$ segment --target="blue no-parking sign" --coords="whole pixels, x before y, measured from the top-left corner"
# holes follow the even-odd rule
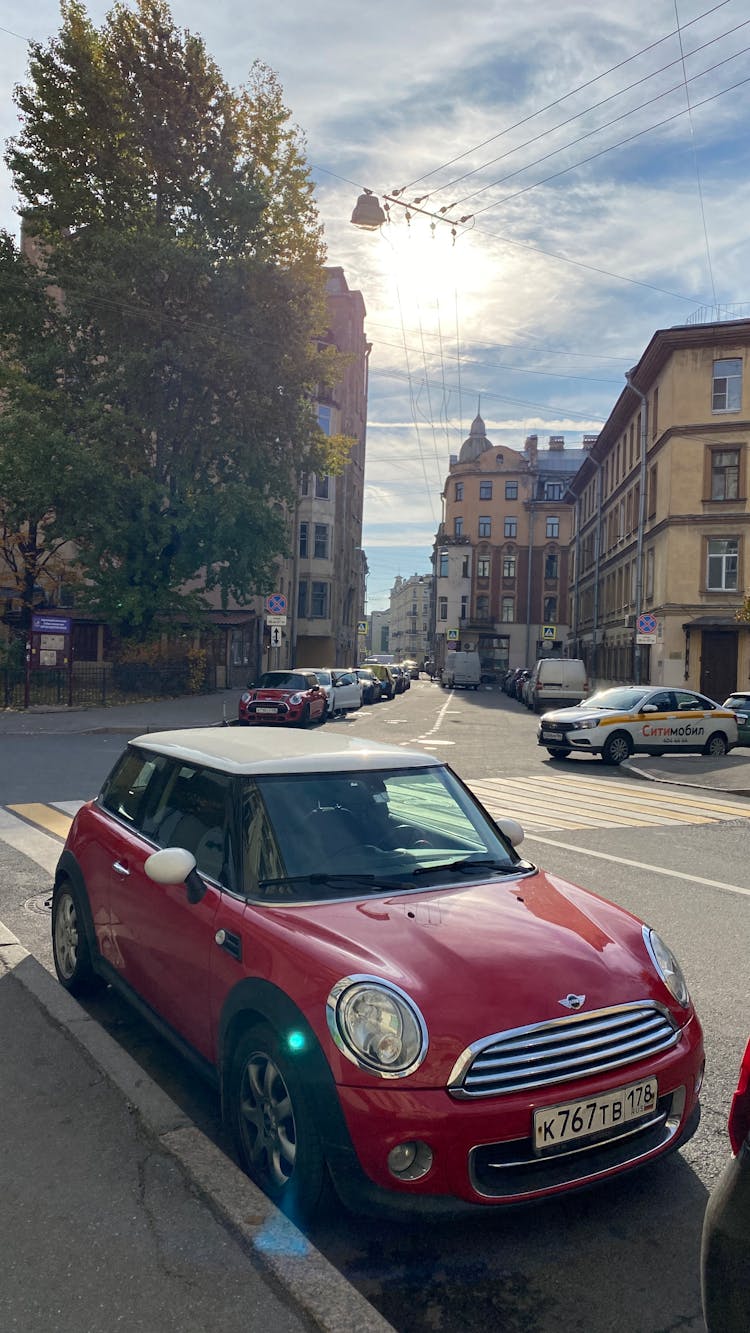
[[[287,600],[285,596],[279,593],[275,593],[268,596],[265,601],[265,607],[266,611],[272,614],[285,614],[287,610]]]

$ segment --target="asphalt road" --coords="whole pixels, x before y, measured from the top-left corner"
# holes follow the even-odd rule
[[[743,814],[712,809],[717,793],[702,792],[685,815],[685,791],[636,782],[593,762],[555,766],[535,744],[536,718],[495,691],[450,694],[421,681],[405,695],[332,725],[442,754],[466,780],[482,782],[529,829],[524,852],[547,869],[604,895],[655,924],[681,959],[705,1028],[708,1063],[700,1131],[678,1156],[616,1183],[560,1201],[435,1224],[336,1217],[311,1233],[315,1243],[396,1327],[410,1333],[491,1328],[514,1333],[661,1333],[702,1331],[697,1262],[702,1210],[726,1156],[726,1114],[741,1052],[750,1027],[747,963],[747,826]],[[34,800],[63,802],[91,796],[124,743],[124,736],[96,736],[3,738],[0,807]],[[213,1137],[223,1142],[213,1097],[120,1001],[108,996],[97,1003],[97,1016]],[[51,966],[45,898],[50,877],[28,857],[0,840],[0,916],[44,965]],[[600,819],[604,806],[620,812],[633,789],[651,824],[617,824],[617,815]],[[735,799],[734,807],[750,816],[750,800]]]

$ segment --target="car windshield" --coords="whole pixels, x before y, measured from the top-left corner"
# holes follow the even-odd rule
[[[320,684],[326,686],[330,686],[332,682],[331,672],[326,669],[320,669],[312,668],[312,669]]]
[[[616,687],[598,692],[583,701],[578,707],[583,708],[608,709],[632,712],[643,698],[643,689],[628,687]]]
[[[305,677],[299,673],[281,671],[265,672],[258,681],[256,688],[287,689],[298,691],[308,689],[308,683]]]
[[[469,875],[488,879],[529,869],[451,772],[441,766],[393,770],[269,775],[256,779],[263,810],[261,823],[246,839],[246,881],[251,895],[265,902],[324,901],[335,898],[408,890],[466,882]]]

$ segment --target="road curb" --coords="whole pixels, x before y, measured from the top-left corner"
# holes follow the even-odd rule
[[[393,1327],[373,1307],[224,1153],[211,1142],[128,1054],[78,1004],[0,921],[0,972],[10,973],[58,1027],[63,1028],[119,1091],[164,1152],[172,1156],[215,1216],[243,1241],[255,1260],[322,1333],[394,1333]]]
[[[718,787],[714,784],[691,782],[672,777],[644,772],[637,768],[631,768],[627,760],[620,767],[620,771],[634,778],[649,782],[691,789],[717,791],[728,797],[737,797],[750,798],[750,789]]]

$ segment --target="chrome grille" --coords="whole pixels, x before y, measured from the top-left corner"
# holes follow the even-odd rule
[[[581,1014],[496,1034],[475,1043],[459,1057],[448,1081],[448,1091],[458,1099],[498,1095],[568,1082],[639,1061],[667,1050],[678,1041],[679,1032],[667,1010],[654,1002],[642,1002]]]

